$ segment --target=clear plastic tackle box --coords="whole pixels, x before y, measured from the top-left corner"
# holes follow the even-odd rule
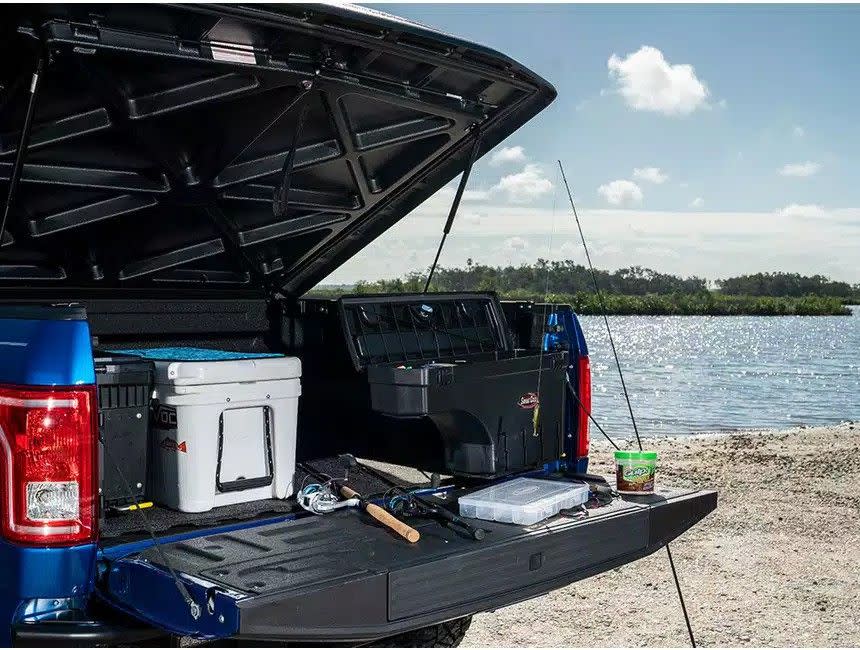
[[[535,524],[557,514],[563,509],[575,507],[584,503],[588,500],[589,487],[585,484],[529,478],[518,478],[477,491],[459,499],[459,516],[524,525]]]

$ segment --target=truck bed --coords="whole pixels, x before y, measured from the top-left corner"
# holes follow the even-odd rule
[[[151,533],[159,537],[169,536],[234,524],[248,523],[257,520],[273,519],[287,515],[303,512],[293,496],[287,499],[267,499],[217,507],[207,512],[186,513],[156,504],[141,513],[133,511],[106,517],[100,528],[100,539],[103,547],[112,547],[148,538]],[[350,470],[350,485],[362,494],[367,496],[380,495],[393,486],[418,487],[418,485],[393,476],[386,482],[384,473],[371,473],[360,464]],[[342,476],[344,471],[343,461],[336,457],[326,457],[304,463],[316,472],[337,477]],[[298,491],[306,480],[307,474],[297,466],[294,478],[294,489]]]

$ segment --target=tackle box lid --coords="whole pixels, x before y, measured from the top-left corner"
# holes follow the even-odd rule
[[[530,525],[556,515],[561,509],[574,507],[587,501],[589,489],[587,484],[529,478],[518,478],[471,493],[458,499],[461,516],[503,522]]]

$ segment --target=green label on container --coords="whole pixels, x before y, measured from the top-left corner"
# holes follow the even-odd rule
[[[650,492],[654,491],[655,479],[656,462],[652,461],[644,461],[618,460],[616,474],[617,490],[625,492]]]

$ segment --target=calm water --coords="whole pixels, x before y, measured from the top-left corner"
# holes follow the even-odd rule
[[[667,434],[755,427],[783,427],[801,424],[821,424],[860,419],[860,308],[854,306],[852,317],[665,317],[615,316],[609,318],[641,434]],[[593,377],[593,414],[611,436],[632,435],[632,429],[602,319],[594,316],[580,317],[590,348]]]

